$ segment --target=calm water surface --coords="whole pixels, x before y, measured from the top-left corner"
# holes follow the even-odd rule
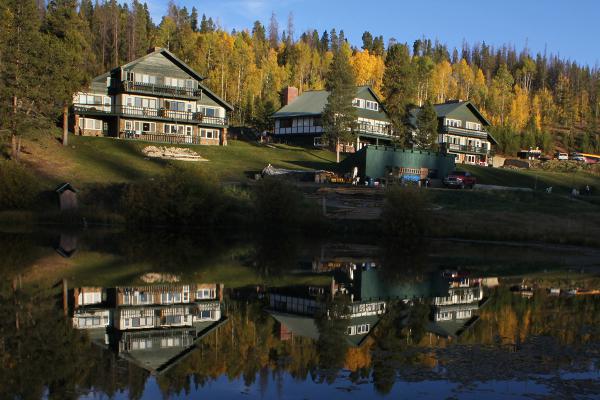
[[[493,399],[600,398],[600,254],[596,250],[555,246],[433,241],[420,249],[385,248],[356,238],[316,243],[292,237],[241,239],[209,236],[88,231],[56,232],[0,232],[0,314],[0,398],[5,399],[181,399],[185,398],[338,399],[352,398]]]

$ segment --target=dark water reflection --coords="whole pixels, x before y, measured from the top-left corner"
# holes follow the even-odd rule
[[[250,240],[202,235],[141,234],[92,231],[88,232],[0,233],[0,284],[0,398],[198,398],[366,398],[378,396],[418,398],[597,398],[600,388],[600,297],[599,258],[596,250],[435,241],[425,248],[402,251],[348,241],[314,243],[292,237]]]

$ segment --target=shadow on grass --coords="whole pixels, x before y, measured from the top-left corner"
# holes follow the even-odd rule
[[[97,138],[97,140],[114,141],[111,145],[112,149],[106,146],[103,152],[99,152],[89,148],[85,151],[78,154],[78,159],[80,163],[87,164],[85,167],[107,171],[107,172],[126,180],[133,180],[148,177],[151,173],[151,169],[150,165],[162,167],[169,165],[168,161],[160,159],[145,158],[140,149],[135,143],[106,138]],[[150,164],[146,169],[143,165],[132,165],[131,162],[140,163],[147,163]],[[112,151],[111,157],[106,157],[106,153]],[[84,145],[90,145],[89,142]]]
[[[285,160],[284,162],[301,167],[308,169],[317,170],[325,170],[335,172],[340,172],[339,169],[340,165],[330,161],[326,162],[313,161],[295,160]]]

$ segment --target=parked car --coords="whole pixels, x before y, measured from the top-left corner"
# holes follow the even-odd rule
[[[556,152],[554,156],[555,159],[558,160],[568,160],[569,158],[568,154],[566,153],[560,152]]]
[[[578,153],[574,152],[570,154],[569,159],[574,161],[585,162],[586,160],[586,158],[580,153]]]
[[[476,183],[476,178],[468,172],[464,171],[454,171],[448,175],[443,181],[444,185],[449,188],[472,188]]]

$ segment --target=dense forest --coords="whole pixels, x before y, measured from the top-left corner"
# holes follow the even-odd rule
[[[382,98],[395,121],[401,121],[407,107],[456,99],[471,100],[493,124],[500,152],[513,153],[522,147],[539,146],[550,153],[556,145],[569,150],[600,151],[600,70],[546,52],[534,54],[527,48],[519,50],[510,45],[492,46],[485,43],[463,43],[462,48],[449,48],[443,42],[422,38],[406,43],[369,32],[363,32],[361,48],[348,44],[343,29],[296,31],[292,12],[281,24],[274,13],[266,23],[257,21],[245,30],[227,32],[219,25],[217,16],[207,16],[195,8],[179,7],[170,2],[167,13],[157,25],[151,20],[148,5],[139,1],[95,0],[26,0],[1,0],[0,12],[3,16],[0,26],[0,77],[2,89],[0,130],[13,131],[13,141],[29,125],[43,117],[60,122],[60,115],[72,93],[84,87],[93,76],[146,54],[149,48],[156,46],[167,48],[207,78],[205,84],[236,108],[232,116],[232,124],[262,129],[268,126],[268,116],[280,106],[279,92],[287,85],[297,86],[301,91],[324,88],[329,67],[337,51],[346,51],[358,85],[371,85]],[[40,87],[56,89],[39,91]]]

